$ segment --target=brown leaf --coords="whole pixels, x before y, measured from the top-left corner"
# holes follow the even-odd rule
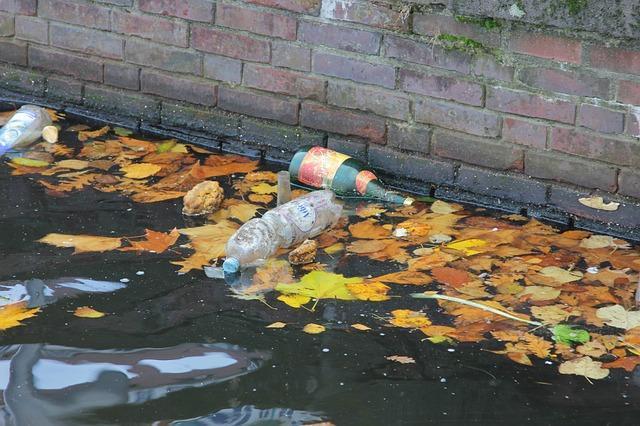
[[[155,231],[148,229],[145,230],[145,240],[139,241],[129,241],[132,245],[129,247],[125,247],[118,249],[122,251],[146,251],[154,253],[162,253],[165,251],[176,242],[180,235],[180,234],[175,227],[170,233],[166,233]]]
[[[388,229],[382,227],[378,221],[372,219],[368,219],[349,226],[349,230],[354,238],[361,239],[383,239],[391,237],[391,231]]]
[[[84,142],[90,139],[96,138],[104,135],[109,132],[110,128],[109,126],[105,126],[95,131],[79,131],[78,134],[78,140],[82,142]]]
[[[465,271],[463,271],[448,267],[436,267],[431,270],[432,276],[438,281],[456,288],[461,286],[466,283],[470,282],[473,278],[470,274]]]
[[[432,281],[431,277],[427,273],[422,272],[407,270],[376,277],[371,279],[374,280],[389,283],[398,284],[421,285],[429,285]]]
[[[633,372],[637,365],[640,364],[640,356],[631,356],[627,357],[624,357],[611,362],[605,363],[601,366],[604,368],[621,368],[628,372]]]
[[[392,356],[386,356],[385,359],[399,363],[404,364],[414,364],[415,360],[411,357],[398,355],[394,355]]]

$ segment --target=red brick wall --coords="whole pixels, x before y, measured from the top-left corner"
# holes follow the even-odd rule
[[[596,190],[612,195],[640,198],[640,49],[638,41],[624,41],[600,34],[535,27],[505,20],[493,28],[485,22],[460,19],[436,2],[394,2],[391,6],[367,0],[99,0],[0,0],[0,78],[3,88],[138,117],[147,125],[185,127],[225,137],[226,144],[240,141],[286,158],[299,146],[306,143],[328,144],[370,161],[373,165],[420,182],[443,184],[479,192],[492,186],[496,176],[531,184],[505,194],[489,189],[485,193],[523,201],[548,202],[563,198],[550,193],[560,188],[586,194]],[[566,205],[553,205],[579,215],[586,215],[573,201]],[[461,36],[457,44],[441,40],[443,34]]]

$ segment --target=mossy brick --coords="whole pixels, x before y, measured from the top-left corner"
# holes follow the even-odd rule
[[[487,86],[486,107],[493,110],[531,117],[541,118],[564,123],[572,124],[575,122],[576,110],[576,105],[569,101],[561,99],[546,97],[528,92],[512,90],[504,87],[495,87]]]
[[[374,32],[343,27],[337,25],[305,21],[300,22],[298,40],[309,44],[326,46],[338,49],[354,52],[368,54],[377,54],[380,48],[382,36],[381,34]]]
[[[83,84],[82,82],[71,79],[53,76],[48,76],[47,81],[46,96],[55,99],[70,103],[81,103],[83,94]]]
[[[324,145],[324,135],[323,133],[267,121],[243,117],[241,121],[239,138],[241,142],[259,146],[267,146],[290,152],[295,152],[301,147],[307,145]]]
[[[542,205],[546,203],[547,185],[519,175],[497,172],[466,165],[462,165],[458,170],[455,182],[455,186],[463,190],[477,194],[515,201],[521,203],[528,203]]]
[[[636,140],[630,140],[605,137],[592,133],[575,130],[571,128],[556,127],[552,129],[550,143],[550,147],[554,150],[610,163],[621,166],[625,166],[640,167],[640,143]]]
[[[625,112],[613,110],[590,104],[582,104],[579,108],[576,123],[579,126],[585,127],[602,133],[613,134],[619,134],[624,132],[624,122]]]
[[[350,80],[362,83],[377,85],[391,89],[395,88],[396,72],[395,67],[384,64],[377,64],[336,54],[321,52],[313,52],[312,67],[313,72],[321,74]]]
[[[391,35],[384,37],[383,46],[383,50],[386,57],[393,58],[404,61],[414,63],[436,67],[458,72],[464,74],[469,74],[473,66],[473,55],[457,50],[449,50],[434,44]]]
[[[282,14],[247,8],[232,4],[218,2],[216,5],[215,20],[216,25],[252,32],[258,34],[290,40],[295,40],[297,32],[297,22],[295,18]]]
[[[118,33],[125,34],[128,36],[136,36],[151,40],[155,42],[173,45],[180,47],[188,47],[188,26],[186,23],[157,16],[146,15],[142,15],[116,10],[111,11],[111,31]]]
[[[107,32],[90,29],[76,27],[55,23],[51,23],[49,29],[51,41],[51,45],[63,49],[75,51],[86,54],[100,56],[111,59],[120,60],[124,58],[124,38]]]
[[[298,113],[299,105],[297,100],[238,90],[224,87],[219,87],[219,107],[222,109],[259,118],[269,119],[288,124],[294,125],[298,123]]]
[[[4,41],[0,39],[0,62],[5,62],[23,66],[27,66],[27,47],[26,43],[20,42]]]
[[[246,0],[246,2],[268,7],[269,7],[287,10],[294,12],[317,15],[321,4],[321,0]]]
[[[208,134],[231,138],[235,138],[239,136],[240,117],[236,114],[229,113],[216,109],[206,109],[189,105],[178,103],[163,102],[161,110],[161,123],[165,126],[176,128],[185,128]]]
[[[529,86],[549,91],[587,97],[595,97],[603,99],[610,99],[610,86],[611,82],[608,78],[600,77],[590,73],[582,71],[568,71],[556,69],[536,67],[522,69],[518,74],[518,79],[523,83]]]
[[[303,73],[261,65],[248,63],[244,65],[243,76],[243,85],[248,87],[270,92],[293,96],[304,99],[311,99],[323,102],[325,98],[325,79]]]
[[[404,15],[400,12],[384,4],[376,4],[372,2],[364,0],[324,0],[320,15],[322,18],[352,22],[362,24],[371,27],[385,29],[395,31],[407,31],[409,26],[409,17]]]
[[[483,139],[461,134],[456,134],[439,130],[434,132],[432,140],[432,154],[438,157],[461,161],[470,164],[500,170],[523,171],[524,151],[522,147],[511,144],[507,144],[488,139]]]
[[[113,86],[136,91],[140,89],[140,68],[129,64],[119,63],[112,63],[108,62],[104,64],[104,83]]]
[[[141,92],[152,94],[168,98],[208,106],[215,106],[217,102],[217,90],[218,86],[214,83],[209,81],[197,80],[192,78],[178,77],[168,74],[154,72],[147,70],[142,70],[140,77],[141,81]]]
[[[483,109],[479,109],[458,104],[438,101],[427,98],[421,98],[415,101],[414,108],[415,120],[421,123],[430,124],[448,129],[455,130],[473,135],[491,137],[497,137],[500,133],[501,121],[501,117],[494,113]]]
[[[241,34],[233,33],[214,28],[198,26],[191,27],[191,47],[201,51],[253,62],[261,62],[265,63],[270,62],[271,54],[271,46],[270,41],[259,39]]]
[[[578,157],[563,155],[555,152],[527,151],[525,155],[525,167],[524,171],[526,175],[538,178],[573,184],[587,188],[600,189],[611,192],[615,192],[617,188],[617,168],[614,166],[585,160]]]
[[[108,30],[110,29],[110,9],[107,7],[103,7],[93,3],[85,2],[76,2],[68,0],[38,0],[38,16],[46,19],[68,23],[86,27]]]
[[[230,113],[216,109],[204,109],[200,107],[179,103],[163,102],[161,110],[161,123],[165,126],[181,129],[185,128],[212,135],[232,138],[236,138],[239,134],[240,119],[239,115]]]
[[[16,38],[23,40],[41,44],[48,44],[49,40],[49,22],[43,19],[26,16],[18,16],[15,17],[15,32]]]
[[[343,153],[364,162],[367,162],[367,144],[364,140],[357,138],[352,138],[333,136],[329,136],[327,139],[327,148]]]
[[[384,119],[374,116],[362,113],[354,112],[348,112],[341,109],[328,107],[324,105],[304,102],[302,105],[300,115],[300,121],[303,126],[332,133],[348,136],[354,136],[361,137],[375,143],[381,144],[385,143],[386,124]]]
[[[416,124],[400,123],[389,123],[387,131],[387,146],[400,150],[405,151],[417,152],[427,154],[430,152],[432,129],[429,127]]]
[[[22,93],[26,93],[31,95],[42,96],[46,86],[45,77],[30,70],[25,70],[2,66],[0,66],[0,87]]]
[[[455,170],[455,165],[452,163],[406,153],[380,146],[370,145],[368,151],[368,161],[371,166],[384,172],[396,176],[439,185],[446,184],[452,184],[454,180]]]
[[[0,37],[9,37],[15,35],[15,23],[14,16],[8,13],[0,12]]]
[[[502,139],[507,142],[528,146],[540,149],[545,149],[547,140],[547,126],[539,123],[529,121],[511,117],[504,117],[502,131]]]
[[[423,14],[418,13],[413,15],[413,31],[418,34],[429,36],[437,36],[443,34],[450,34],[467,37],[484,45],[495,48],[500,47],[500,31],[497,29],[488,29],[479,24],[456,19],[455,17],[447,15],[443,15],[431,13]]]
[[[139,9],[144,12],[171,16],[188,20],[209,23],[213,21],[215,3],[210,0],[139,0]]]
[[[84,106],[93,110],[104,111],[118,115],[133,117],[149,123],[158,123],[160,118],[159,111],[159,102],[149,97],[117,90],[98,87],[97,86],[87,85],[84,92]]]
[[[201,56],[197,53],[174,47],[150,42],[144,40],[133,38],[129,38],[126,43],[125,50],[125,56],[127,61],[137,64],[156,68],[176,73],[183,73],[197,75],[201,75]]]
[[[484,89],[482,85],[476,83],[447,76],[404,69],[399,69],[399,88],[405,91],[458,102],[478,106],[483,105],[484,95]]]
[[[408,97],[402,93],[361,85],[357,85],[336,81],[329,81],[328,88],[327,102],[332,105],[345,108],[361,110],[367,112],[386,117],[395,118],[401,120],[407,120],[410,115],[410,102]]]
[[[6,12],[17,15],[27,15],[32,16],[36,15],[37,11],[37,0],[2,0],[0,3],[0,11]]]
[[[57,72],[65,75],[69,75],[84,80],[98,82],[102,82],[103,78],[103,66],[100,61],[60,51],[55,51],[50,48],[43,48],[31,46],[28,53],[29,57],[29,63],[31,67],[38,68],[53,72]]]

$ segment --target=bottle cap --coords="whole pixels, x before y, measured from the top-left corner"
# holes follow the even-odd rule
[[[237,272],[240,268],[240,262],[235,258],[229,257],[224,260],[222,267],[225,274],[232,274]]]

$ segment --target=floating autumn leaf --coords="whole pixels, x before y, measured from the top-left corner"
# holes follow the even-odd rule
[[[610,211],[616,211],[619,207],[620,203],[616,202],[612,202],[604,203],[603,197],[597,196],[589,197],[579,198],[579,202],[584,205],[591,208],[599,210]]]
[[[579,354],[590,356],[594,358],[599,358],[606,354],[607,350],[603,343],[597,340],[593,340],[577,347],[576,346],[576,350]]]
[[[392,356],[386,356],[385,359],[395,362],[403,364],[415,364],[415,360],[411,357],[398,355],[394,355]]]
[[[110,128],[109,126],[105,126],[95,131],[79,131],[78,134],[78,140],[82,142],[84,142],[90,139],[97,138],[101,136],[103,136],[109,132]]]
[[[100,318],[105,316],[106,315],[102,312],[95,310],[94,309],[87,306],[81,306],[83,307],[78,307],[74,312],[74,316],[82,318]]]
[[[40,310],[40,308],[33,308],[31,309],[27,308],[27,301],[23,302],[13,303],[0,307],[0,330],[6,330],[13,327],[22,325],[21,321],[35,316]]]
[[[630,356],[628,357],[623,357],[611,362],[605,363],[601,367],[609,369],[614,368],[621,368],[628,372],[633,372],[640,363],[640,356]]]
[[[66,169],[77,170],[82,170],[88,168],[91,162],[85,160],[71,159],[65,159],[55,163],[55,166]]]
[[[141,241],[133,241],[129,240],[132,246],[120,248],[121,251],[146,251],[154,253],[162,253],[165,251],[176,242],[180,235],[180,234],[176,228],[168,233],[160,232],[147,229],[145,231],[145,239]]]
[[[604,320],[606,324],[610,326],[627,330],[640,326],[640,311],[627,311],[622,305],[615,305],[601,308],[596,311],[596,316]]]
[[[528,300],[536,302],[541,301],[547,301],[556,299],[561,295],[561,290],[555,288],[544,286],[526,286],[523,291],[518,294],[519,297]]]
[[[327,254],[332,255],[342,251],[344,251],[345,248],[344,243],[339,242],[334,244],[333,244],[325,248],[324,249],[324,250]]]
[[[426,285],[432,283],[432,278],[427,274],[423,272],[409,270],[392,273],[381,276],[376,277],[371,280],[384,282],[388,283],[410,285]]]
[[[560,324],[555,326],[552,330],[553,334],[553,338],[558,342],[566,344],[579,343],[585,343],[589,341],[590,337],[589,333],[585,330],[581,329],[571,326],[563,324]]]
[[[576,271],[569,271],[558,267],[552,266],[547,267],[543,268],[539,271],[539,274],[552,279],[558,283],[562,284],[566,283],[580,280],[583,276],[582,272]]]
[[[371,328],[363,324],[357,323],[353,324],[352,323],[351,327],[357,330],[362,331],[367,331],[371,330]]]
[[[340,274],[336,274],[322,271],[313,271],[303,276],[299,282],[290,284],[284,283],[280,283],[276,286],[276,290],[285,295],[295,295],[309,298],[320,299],[329,299],[354,300],[357,298],[347,289],[347,284],[359,283],[363,282],[362,278],[357,277],[347,278]],[[292,306],[286,299],[284,302]]]
[[[269,185],[268,183],[262,182],[262,183],[252,186],[251,189],[252,192],[260,195],[275,194],[277,191],[277,185]]]
[[[431,270],[432,276],[438,281],[445,284],[455,287],[459,287],[464,284],[470,282],[473,278],[468,272],[449,267],[436,267]]]
[[[580,316],[580,312],[577,308],[572,308],[562,305],[550,305],[548,306],[532,306],[531,311],[532,315],[547,324],[556,324],[565,321],[572,316]]]
[[[382,250],[386,248],[387,244],[384,240],[356,240],[347,246],[347,250],[352,253],[361,254],[368,254],[377,252]]]
[[[226,220],[222,220],[216,224],[190,228],[185,228],[177,230],[180,234],[188,236],[190,240],[188,247],[192,248],[195,252],[187,258],[180,261],[172,261],[173,264],[183,266],[178,272],[183,273],[189,272],[193,269],[202,269],[205,265],[209,265],[211,261],[224,255],[226,242],[239,227],[236,223]]]
[[[378,205],[374,204],[366,204],[356,207],[356,215],[362,218],[368,218],[374,216],[378,216],[387,210]]]
[[[280,329],[285,328],[287,324],[283,322],[275,322],[273,323],[268,325],[264,328],[276,329]]]
[[[313,323],[309,323],[304,326],[303,331],[304,332],[308,334],[319,334],[325,331],[326,329],[324,326]]]
[[[263,207],[257,205],[240,201],[240,202],[230,205],[226,208],[218,210],[209,216],[209,220],[217,222],[223,219],[232,218],[236,218],[242,222],[246,222],[255,216],[260,208]],[[228,200],[225,200],[224,206]]]
[[[150,163],[137,163],[135,164],[131,164],[123,167],[122,166],[120,170],[125,173],[125,177],[133,179],[142,179],[147,178],[156,174],[163,168],[159,165]]]
[[[392,316],[389,322],[394,325],[399,327],[406,328],[418,328],[425,327],[431,325],[431,321],[426,317],[426,314],[406,309],[398,309],[391,312]]]
[[[65,234],[51,233],[36,241],[38,242],[51,245],[58,247],[71,248],[75,249],[74,254],[89,252],[102,252],[118,249],[122,244],[121,238],[85,235],[69,235]]]
[[[241,292],[247,294],[257,294],[269,292],[274,289],[278,283],[291,283],[295,281],[293,277],[293,271],[290,265],[286,260],[276,259],[269,259],[264,264],[257,268],[252,280],[251,285],[245,288],[240,289]]]
[[[609,375],[609,370],[605,368],[602,368],[603,364],[602,362],[594,361],[589,356],[585,356],[576,359],[567,361],[561,364],[558,371],[562,374],[566,374],[577,375],[596,380],[603,379]]]
[[[467,239],[453,242],[446,245],[446,248],[462,252],[466,256],[472,256],[478,254],[483,252],[476,249],[486,245],[487,243],[486,241],[479,239]]]
[[[383,301],[388,300],[391,298],[386,294],[391,288],[379,282],[356,283],[345,284],[352,295],[359,300],[374,301]]]
[[[361,239],[380,239],[389,238],[391,235],[391,230],[383,227],[379,222],[373,219],[368,219],[349,226],[349,230],[354,238]]]
[[[451,204],[440,200],[436,200],[430,207],[431,211],[438,214],[449,214],[453,213],[462,209],[461,205],[455,204]]]

